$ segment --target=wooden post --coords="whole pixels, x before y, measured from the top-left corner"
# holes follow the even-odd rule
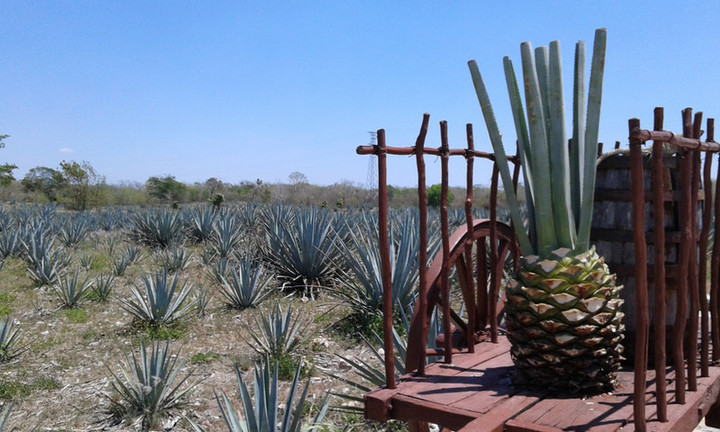
[[[656,392],[658,419],[662,422],[668,422],[667,412],[666,355],[666,329],[665,324],[666,314],[665,257],[664,203],[664,193],[665,189],[664,180],[663,147],[663,142],[656,140],[653,144],[652,178],[653,213],[654,235],[654,278],[655,300],[654,306],[655,350],[654,354],[656,377]],[[654,110],[654,130],[662,130],[663,126],[664,114],[663,108],[659,107]]]
[[[441,213],[441,229],[443,256],[443,260],[441,274],[441,294],[443,309],[443,324],[445,336],[444,345],[444,361],[449,364],[452,362],[452,338],[449,277],[449,261],[450,257],[448,215],[448,161],[449,157],[448,153],[449,147],[447,133],[447,121],[440,121],[441,137],[441,147],[440,151],[441,163],[441,201],[440,205]]]
[[[712,355],[713,362],[720,360],[720,302],[718,299],[718,284],[720,277],[720,236],[715,235],[713,239],[713,243],[711,259],[711,266],[710,305],[711,328],[710,332],[713,346]],[[716,215],[720,215],[720,188],[716,187],[713,207]],[[708,119],[708,128],[707,135],[708,141],[714,141],[714,119]],[[720,232],[720,217],[714,218],[714,227],[715,233]],[[718,164],[718,173],[716,179],[720,179],[720,161]],[[709,153],[709,157],[713,156]]]
[[[466,343],[470,353],[475,353],[476,310],[476,303],[473,276],[473,265],[472,254],[473,242],[471,234],[466,241],[464,254],[466,282],[464,288],[464,292],[468,321],[468,329],[466,333]],[[466,131],[468,151],[466,158],[467,173],[466,171],[466,197],[464,205],[465,209],[466,225],[469,233],[472,234],[473,230],[473,216],[472,212],[473,200],[473,179],[474,157],[471,152],[474,150],[474,141],[472,124],[466,124]]]
[[[690,311],[688,323],[689,330],[689,350],[687,362],[688,376],[688,390],[697,391],[697,384],[698,320],[700,306],[699,293],[698,264],[698,229],[697,225],[698,201],[700,178],[700,152],[692,149],[689,154],[692,166],[690,204],[690,212],[692,216],[690,220],[691,244],[688,271],[688,286],[690,301]],[[700,138],[700,131],[702,119],[702,112],[697,112],[694,117],[692,133],[693,138]]]
[[[392,278],[389,248],[388,221],[387,176],[385,130],[380,128],[377,132],[378,181],[379,185],[378,194],[378,223],[380,250],[382,266],[383,300],[383,334],[386,387],[390,389],[396,389],[394,365],[393,341],[392,288],[391,282]]]
[[[707,264],[708,258],[707,254],[709,238],[709,230],[712,219],[712,162],[713,154],[710,152],[705,152],[705,157],[703,171],[703,190],[704,194],[702,228],[699,249],[701,254],[698,280],[699,284],[699,293],[701,320],[701,377],[709,377],[709,308],[707,294]],[[714,136],[714,123],[713,119],[707,119],[707,139],[712,141],[711,132]]]
[[[428,260],[427,215],[426,176],[424,157],[424,144],[427,133],[430,115],[425,112],[423,119],[419,135],[416,141],[415,150],[418,178],[419,222],[420,239],[419,252],[419,284],[418,313],[422,320],[422,326],[421,335],[422,343],[426,344],[428,335],[427,310],[427,264]],[[426,352],[426,345],[423,345],[418,362],[417,373],[421,376],[425,376]]]
[[[677,290],[676,316],[672,333],[673,363],[676,376],[675,387],[676,403],[685,404],[686,378],[683,345],[687,319],[687,296],[688,268],[690,264],[690,249],[695,246],[692,244],[691,221],[691,202],[692,160],[687,150],[683,148],[680,152],[681,163],[680,186],[681,191],[680,214],[680,224],[681,240],[678,261],[679,268]],[[692,133],[692,113],[691,109],[684,109],[683,114],[683,136],[690,137]]]
[[[718,299],[718,283],[720,280],[720,236],[716,235],[713,238],[713,248],[710,260],[710,332],[713,347],[712,354],[713,361],[720,361],[720,302]],[[715,141],[715,121],[712,119],[708,119],[708,141]],[[716,215],[720,215],[720,188],[715,187],[715,199],[713,206]],[[720,232],[720,218],[716,216],[714,229],[716,233]],[[720,179],[720,163],[719,161],[716,179]],[[709,153],[708,157],[713,157]]]
[[[484,237],[476,241],[477,251],[476,257],[477,277],[476,285],[477,297],[477,319],[479,327],[483,329],[488,325],[488,314],[489,310],[488,301],[488,292],[489,288],[488,283],[488,274],[487,245]]]
[[[637,303],[637,330],[635,352],[634,391],[633,405],[634,411],[635,431],[646,432],[645,403],[646,374],[647,366],[649,319],[647,285],[646,246],[644,217],[644,192],[643,169],[641,141],[630,138],[631,173],[633,196],[632,204],[633,212],[633,231],[635,255],[635,271]],[[628,123],[630,132],[635,128],[640,128],[640,120],[631,118]]]

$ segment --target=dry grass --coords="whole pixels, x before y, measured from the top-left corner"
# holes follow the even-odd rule
[[[137,346],[140,339],[148,337],[147,331],[133,324],[130,317],[120,306],[120,299],[130,296],[129,286],[141,284],[140,275],[155,270],[153,258],[146,252],[141,261],[130,266],[124,276],[116,279],[115,290],[106,303],[86,301],[80,305],[81,312],[72,312],[62,309],[56,296],[46,287],[34,287],[26,272],[26,265],[22,260],[8,259],[0,274],[0,313],[9,313],[18,320],[23,333],[22,341],[29,349],[16,359],[0,366],[0,399],[17,401],[9,423],[10,430],[73,431],[103,431],[137,430],[140,426],[115,422],[108,412],[110,392],[108,366],[116,372],[124,358],[124,353]],[[231,311],[223,304],[215,282],[210,279],[200,257],[200,249],[196,247],[190,266],[180,274],[197,288],[208,289],[214,295],[203,318],[193,317],[182,327],[173,331],[172,349],[192,358],[185,366],[194,370],[193,380],[200,380],[183,409],[172,413],[164,419],[162,430],[190,431],[181,416],[186,415],[209,431],[226,430],[214,397],[214,390],[224,389],[228,395],[237,396],[237,386],[232,366],[236,362],[247,372],[258,358],[246,342],[249,338],[244,326],[253,322],[252,317],[258,310]],[[351,390],[327,376],[321,371],[352,373],[334,354],[369,357],[354,341],[328,328],[349,313],[348,309],[330,296],[304,302],[297,298],[283,298],[277,295],[265,301],[261,308],[269,307],[277,297],[283,306],[292,303],[312,318],[306,340],[298,353],[315,367],[311,377],[311,400],[319,403],[329,388],[344,393]],[[96,232],[72,252],[75,267],[79,266],[79,257],[85,253],[96,256],[95,264],[85,275],[91,277],[110,273],[112,261],[127,242],[123,236],[115,247],[115,257],[110,257],[104,243],[105,233]],[[359,421],[359,417],[343,417],[336,413],[333,417],[338,426]],[[365,424],[357,430],[367,430]]]

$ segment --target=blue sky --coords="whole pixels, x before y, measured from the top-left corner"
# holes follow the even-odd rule
[[[11,135],[0,155],[0,161],[18,164],[17,178],[36,166],[57,167],[61,160],[89,161],[110,183],[143,182],[150,176],[170,174],[187,184],[213,177],[232,183],[243,181],[285,182],[292,171],[301,171],[315,185],[345,181],[366,184],[369,157],[355,155],[355,147],[369,142],[369,131],[385,128],[389,146],[413,145],[424,111],[432,114],[427,146],[439,147],[439,120],[448,120],[452,148],[465,146],[464,124],[474,123],[477,149],[491,151],[466,64],[476,58],[486,82],[507,145],[515,141],[502,68],[502,57],[508,55],[519,65],[519,44],[526,40],[537,46],[560,40],[568,89],[575,41],[586,40],[589,59],[595,27],[609,29],[600,140],[609,143],[627,138],[627,118],[637,117],[650,129],[654,106],[666,107],[666,130],[680,130],[680,110],[689,105],[711,117],[720,115],[720,2],[666,1],[476,1],[472,2],[336,1],[66,1],[3,0],[0,10],[0,133]],[[414,161],[397,156],[390,161],[389,183],[402,186],[415,185]],[[488,184],[488,164],[477,164],[476,183]],[[457,161],[451,183],[463,185],[462,161]],[[429,169],[439,172],[439,162],[429,158]],[[439,175],[432,174],[428,182],[438,182]]]

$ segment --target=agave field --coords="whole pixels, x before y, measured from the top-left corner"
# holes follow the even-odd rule
[[[359,209],[331,210],[274,205],[232,204],[223,207],[201,206],[182,208],[106,208],[80,214],[52,206],[4,206],[0,214],[0,430],[101,430],[252,431],[299,430],[319,425],[319,430],[365,430],[380,427],[363,423],[360,401],[363,389],[373,388],[384,381],[379,345],[381,299],[380,264],[375,211]],[[405,324],[416,299],[418,239],[416,211],[394,210],[390,221],[398,371],[402,372]],[[458,212],[450,223],[463,224],[462,214]],[[437,251],[437,230],[432,252]]]

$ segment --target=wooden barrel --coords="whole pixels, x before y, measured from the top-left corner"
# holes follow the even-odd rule
[[[632,361],[636,326],[635,313],[637,303],[634,276],[635,264],[632,224],[632,196],[629,154],[620,154],[603,158],[597,168],[591,239],[600,256],[604,257],[610,271],[617,274],[617,283],[625,286],[620,295],[625,301],[623,309],[625,313],[625,357]],[[663,160],[665,189],[673,199],[664,203],[665,254],[666,274],[666,326],[668,345],[670,338],[669,329],[675,320],[678,270],[677,262],[681,237],[680,228],[680,195],[679,158],[674,154],[666,154]],[[645,218],[648,267],[648,291],[649,295],[651,332],[650,343],[654,340],[654,318],[653,308],[655,297],[653,280],[654,268],[654,231],[651,185],[651,168],[652,158],[650,153],[645,153],[643,157],[644,175],[644,187],[646,194]],[[698,216],[698,231],[701,227],[703,191],[699,195]],[[653,354],[648,357],[653,360]]]

